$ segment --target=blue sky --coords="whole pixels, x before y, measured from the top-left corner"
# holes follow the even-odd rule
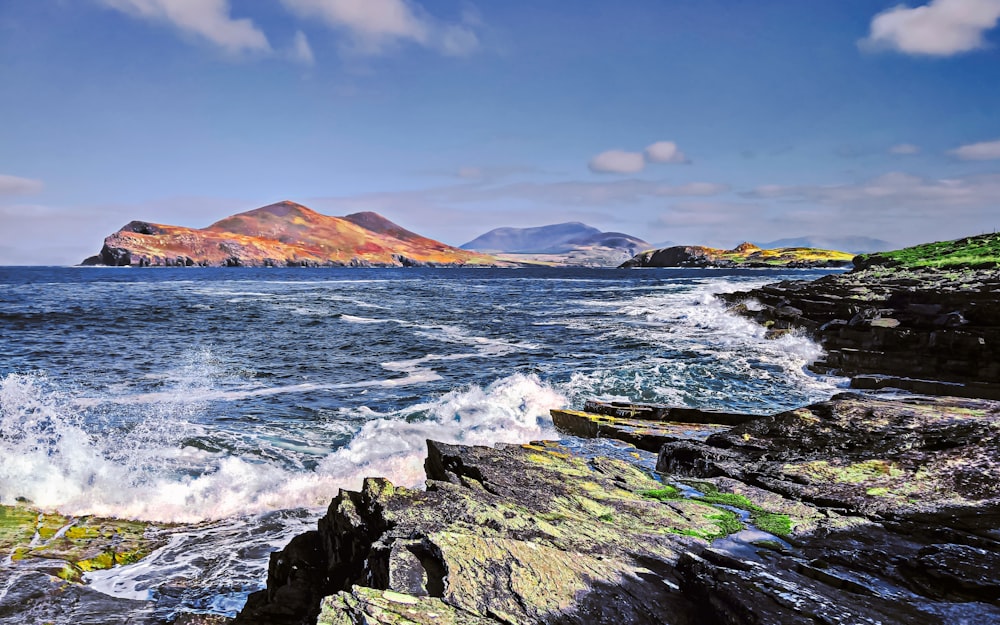
[[[289,198],[333,216],[372,209],[413,230],[456,245],[498,226],[534,226],[573,220],[647,239],[724,246],[803,235],[868,235],[903,245],[1000,229],[1000,0],[940,0],[909,4],[875,0],[797,1],[647,0],[557,2],[416,0],[0,0],[0,264],[73,264],[100,249],[102,239],[132,219],[200,227],[237,212]]]

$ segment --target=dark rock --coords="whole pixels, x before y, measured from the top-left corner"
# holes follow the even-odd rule
[[[699,623],[1000,623],[996,553],[1000,553],[1000,507],[998,458],[1000,403],[950,398],[880,400],[844,394],[830,401],[747,422],[701,440],[675,440],[663,446],[658,463],[665,485],[625,461],[579,456],[556,444],[504,445],[495,449],[428,443],[426,491],[401,489],[382,479],[367,479],[362,492],[341,491],[315,531],[301,537],[272,558],[267,590],[253,596],[236,622],[265,623],[327,623],[665,623],[684,625]],[[743,527],[733,510],[776,536]],[[729,534],[709,548],[705,539]]]
[[[968,384],[960,395],[995,397],[1000,391],[1000,366],[991,366],[1000,361],[1000,278],[995,270],[888,269],[876,263],[877,269],[857,270],[812,281],[786,281],[747,292],[720,295],[739,313],[778,329],[783,323],[810,331],[826,350],[825,359],[815,364],[816,370],[837,372],[846,375],[871,374]],[[996,390],[975,395],[985,385]],[[757,300],[759,307],[742,305],[749,300]]]

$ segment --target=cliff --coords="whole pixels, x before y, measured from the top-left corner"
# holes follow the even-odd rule
[[[202,229],[134,221],[106,238],[99,254],[84,261],[84,265],[140,266],[321,266],[491,265],[496,262],[493,257],[456,248],[411,232],[374,213],[359,213],[340,218],[323,215],[294,202],[284,201],[228,217]]]
[[[642,252],[623,264],[620,268],[649,267],[690,267],[695,268],[714,267],[718,268],[773,267],[836,267],[848,265],[854,256],[844,252],[812,248],[792,247],[768,249],[762,249],[750,243],[744,243],[731,250],[725,250],[701,246],[676,246]]]
[[[766,325],[773,334],[800,328],[812,334],[825,348],[825,359],[813,365],[816,369],[857,376],[853,383],[858,388],[901,387],[921,392],[984,397],[1000,399],[1000,270],[1000,235],[989,234],[857,257],[851,272],[826,276],[813,282],[794,280],[721,296],[740,312]]]

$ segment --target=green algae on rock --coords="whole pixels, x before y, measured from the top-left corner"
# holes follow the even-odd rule
[[[0,551],[9,555],[13,564],[31,562],[37,569],[39,564],[52,563],[42,567],[65,581],[80,582],[84,573],[137,562],[166,541],[155,532],[160,526],[144,522],[88,516],[74,517],[37,511],[22,505],[0,505]]]
[[[341,491],[316,531],[273,557],[267,591],[252,596],[237,622],[280,622],[287,610],[299,610],[300,619],[319,612],[321,597],[342,593],[324,603],[326,612],[333,605],[357,618],[375,611],[411,609],[366,589],[376,589],[413,597],[441,599],[460,618],[488,619],[492,622],[547,622],[565,617],[572,622],[592,622],[580,614],[591,614],[596,622],[655,622],[628,597],[639,596],[662,606],[684,601],[662,582],[681,551],[704,548],[707,540],[743,529],[736,513],[690,499],[658,499],[647,494],[665,490],[662,484],[628,462],[602,457],[586,459],[552,444],[504,445],[495,449],[446,445],[428,441],[427,491],[401,489],[384,480],[369,479],[360,493]],[[614,610],[615,617],[600,617],[601,611]],[[315,571],[315,577],[303,580],[305,570]]]

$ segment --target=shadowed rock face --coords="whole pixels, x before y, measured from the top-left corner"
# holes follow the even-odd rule
[[[674,439],[663,446],[657,462],[662,482],[631,463],[548,442],[487,448],[428,443],[426,491],[401,489],[382,479],[368,479],[361,492],[341,491],[315,531],[300,536],[272,557],[267,590],[252,595],[236,622],[349,624],[436,623],[483,625],[499,623],[721,625],[852,623],[912,624],[1000,623],[999,533],[1000,501],[997,494],[1000,403],[937,397],[893,401],[845,394],[823,403],[749,421],[707,438]],[[642,462],[646,456],[635,450],[623,456]]]
[[[889,268],[874,266],[838,275],[829,275],[814,281],[785,281],[750,291],[719,295],[738,311],[767,325],[775,335],[793,328],[804,328],[820,341],[826,352],[824,360],[815,364],[816,369],[837,371],[847,375],[872,374],[892,376],[892,380],[866,379],[858,381],[867,388],[891,385],[927,393],[961,394],[1000,399],[1000,272],[994,269]],[[914,382],[896,378],[911,378],[934,381],[913,386]]]
[[[490,256],[459,249],[411,232],[374,213],[359,213],[342,218],[323,215],[296,203],[285,201],[228,217],[203,229],[197,229],[134,221],[105,239],[101,252],[83,263],[123,266],[345,266],[488,265],[496,261]]]

